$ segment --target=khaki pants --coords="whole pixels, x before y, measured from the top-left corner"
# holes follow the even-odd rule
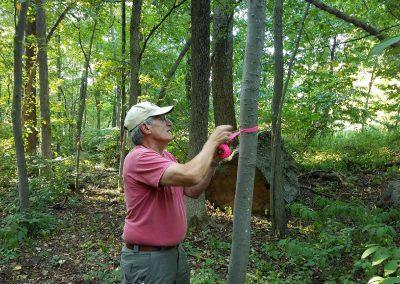
[[[122,283],[126,284],[141,283],[149,284],[158,283],[167,284],[171,283],[182,284],[186,284],[190,283],[190,275],[188,267],[186,255],[181,245],[171,249],[151,252],[139,252],[132,249],[128,249],[125,245],[122,249],[121,256]]]

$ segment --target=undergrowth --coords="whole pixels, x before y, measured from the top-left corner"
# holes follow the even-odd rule
[[[336,134],[328,136],[317,136],[306,145],[301,141],[294,139],[287,138],[287,144],[301,167],[305,171],[315,169],[356,172],[360,170],[380,168],[389,162],[400,161],[400,132],[387,132],[371,129],[364,132],[340,132]]]
[[[364,283],[368,281],[379,283],[400,283],[400,242],[398,236],[400,228],[400,212],[394,209],[386,210],[364,206],[362,200],[349,202],[318,197],[306,205],[299,202],[288,205],[287,209],[291,217],[289,235],[283,240],[272,239],[263,240],[250,250],[250,263],[247,275],[247,283]],[[43,160],[28,157],[28,172],[30,176],[30,199],[31,207],[28,214],[19,212],[18,193],[15,187],[17,177],[12,148],[9,140],[1,140],[2,145],[0,170],[4,173],[0,177],[1,196],[0,201],[1,214],[0,227],[0,264],[12,261],[19,257],[20,245],[29,244],[36,239],[49,237],[60,220],[55,219],[50,208],[55,204],[61,201],[69,191],[73,182],[74,156],[62,157],[53,161],[51,165],[53,173],[50,177],[43,176],[42,169],[47,166]],[[345,172],[349,175],[365,169],[380,169],[385,163],[398,161],[400,157],[400,134],[393,132],[382,133],[371,131],[339,134],[332,137],[318,137],[305,147],[292,140],[287,143],[303,170],[319,169]],[[184,246],[189,256],[195,264],[192,270],[192,283],[221,283],[225,281],[229,259],[231,236],[228,234],[221,239],[205,230],[204,242],[210,250],[205,250],[190,242],[185,242]],[[116,132],[109,130],[88,133],[82,161],[82,172],[86,174],[89,182],[96,182],[92,176],[96,170],[95,163],[101,163],[107,167],[115,167],[118,160]],[[119,283],[120,269],[105,270],[114,259],[109,258],[108,244],[103,244],[100,252],[88,254],[87,258],[100,259],[99,269],[85,272],[84,280],[100,279],[106,283]],[[399,169],[394,167],[384,174],[399,175]],[[377,176],[376,185],[384,183],[382,176]],[[54,265],[58,265],[61,261],[53,256]],[[270,229],[269,225],[264,228],[267,236]]]

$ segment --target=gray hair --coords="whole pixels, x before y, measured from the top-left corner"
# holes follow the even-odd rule
[[[134,145],[140,145],[143,143],[144,135],[141,130],[140,127],[143,123],[151,125],[152,123],[153,117],[149,117],[144,121],[130,131],[131,138]]]

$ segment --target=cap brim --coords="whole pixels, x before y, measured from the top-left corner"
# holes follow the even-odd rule
[[[173,110],[174,106],[168,106],[166,107],[162,107],[158,110],[151,115],[154,116],[170,113]]]

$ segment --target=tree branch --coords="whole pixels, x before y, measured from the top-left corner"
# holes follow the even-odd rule
[[[330,7],[323,3],[317,0],[304,0],[307,2],[312,4],[319,9],[320,9],[333,15],[340,19],[352,24],[357,27],[378,38],[378,39],[383,40],[386,38],[382,35],[378,29],[363,22],[354,17],[347,15],[340,11],[334,8]]]
[[[304,30],[305,22],[309,12],[310,4],[308,2],[304,12],[300,26],[299,31],[297,35],[295,43],[295,47],[288,66],[288,71],[286,80],[284,85],[282,97],[282,105],[284,101],[290,80],[292,72],[292,69],[294,65],[296,57],[299,47],[302,35]]]
[[[50,39],[54,32],[57,28],[60,23],[64,18],[69,11],[75,4],[76,3],[70,3],[60,15],[59,17],[50,30],[47,36],[47,41],[48,43]]]
[[[141,50],[139,56],[139,63],[140,63],[144,52],[148,41],[150,38],[155,32],[169,16],[172,12],[186,2],[188,0],[183,0],[177,4],[174,1],[174,4],[170,9],[164,16],[158,24],[154,26],[146,38],[145,38],[142,49]]]
[[[382,30],[378,30],[378,29],[372,26],[365,23],[354,17],[347,15],[344,13],[323,3],[318,0],[304,0],[307,2],[312,4],[319,9],[324,11],[335,16],[336,17],[354,25],[355,26],[363,30],[369,34],[376,37],[377,38],[381,41],[385,40],[388,37],[382,34]],[[392,48],[400,46],[400,42],[397,42],[391,45]]]
[[[162,100],[165,96],[166,92],[166,90],[172,77],[175,73],[181,61],[189,49],[191,45],[191,39],[188,39],[178,57],[173,65],[167,73],[165,77],[165,79],[158,97],[158,104],[160,104]]]

